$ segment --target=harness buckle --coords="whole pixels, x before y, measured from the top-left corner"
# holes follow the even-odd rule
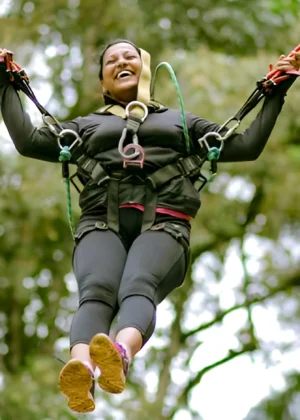
[[[192,176],[197,174],[200,170],[201,166],[203,162],[202,159],[198,160],[196,156],[189,156],[184,158],[180,158],[177,162],[179,168],[182,173],[183,176]]]
[[[142,169],[144,165],[145,155],[144,149],[138,144],[132,143],[126,146],[123,151],[123,168],[127,168],[129,166],[138,166]],[[126,153],[129,149],[133,149],[136,151],[132,154],[127,156]],[[138,159],[132,160],[132,155],[139,156],[141,157]]]

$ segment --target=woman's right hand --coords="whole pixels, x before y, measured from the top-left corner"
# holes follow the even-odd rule
[[[8,70],[7,65],[8,61],[12,60],[13,54],[12,52],[6,49],[2,48],[0,48],[0,86],[3,85],[7,84],[7,81],[8,83],[10,79],[9,74],[7,71]]]
[[[13,53],[11,51],[4,48],[0,48],[0,62],[4,62],[8,60],[12,60],[13,56]]]

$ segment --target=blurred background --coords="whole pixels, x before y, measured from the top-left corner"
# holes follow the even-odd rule
[[[57,379],[62,365],[55,357],[68,360],[68,331],[77,304],[76,283],[71,269],[72,239],[69,231],[60,166],[20,157],[15,151],[4,125],[0,120],[0,420],[66,420],[70,419],[129,420],[159,419],[192,420],[300,420],[300,304],[299,297],[300,275],[300,187],[300,115],[299,110],[300,84],[297,80],[288,93],[285,105],[269,142],[261,157],[255,162],[219,165],[219,177],[202,192],[203,206],[193,224],[191,266],[183,286],[177,290],[159,308],[156,334],[136,359],[129,375],[128,387],[122,395],[111,396],[97,390],[97,410],[91,415],[77,415],[70,412],[58,390]],[[280,54],[287,54],[300,43],[300,0],[226,0],[63,0],[49,1],[0,0],[0,46],[14,51],[14,59],[26,69],[39,101],[61,121],[84,115],[102,106],[98,77],[98,60],[102,46],[114,38],[128,38],[151,53],[153,68],[161,61],[170,61],[178,77],[187,111],[221,124],[234,115],[254,89],[256,82],[268,72],[269,64],[277,61]],[[166,71],[160,71],[156,92],[157,98],[170,107],[178,107],[175,89]],[[41,118],[35,107],[21,96],[36,126],[41,125]],[[78,219],[77,192],[73,191],[74,220]],[[242,130],[250,123],[257,113],[257,108],[243,122]]]

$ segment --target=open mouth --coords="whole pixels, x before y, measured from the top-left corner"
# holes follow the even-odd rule
[[[125,71],[120,71],[122,72],[118,73],[117,78],[118,80],[127,78],[133,75],[134,73],[128,70],[123,70]]]

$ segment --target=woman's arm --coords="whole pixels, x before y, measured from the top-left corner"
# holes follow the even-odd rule
[[[4,122],[18,152],[24,156],[52,162],[58,162],[60,150],[55,135],[46,127],[38,128],[34,127],[28,114],[23,107],[18,94],[9,81],[4,63],[0,61],[0,107]],[[78,132],[78,124],[74,121],[61,124],[64,128],[68,128]],[[67,136],[62,141],[63,145],[71,145],[74,140],[74,136]]]
[[[255,119],[248,129],[241,133],[234,134],[225,141],[223,150],[220,157],[219,161],[224,162],[249,161],[257,159],[263,150],[275,125],[276,121],[284,103],[284,97],[290,86],[294,83],[296,76],[291,76],[291,78],[283,82],[279,85],[275,87],[271,95],[265,98],[263,106]],[[199,148],[198,142],[199,138],[203,137],[206,133],[219,130],[220,126],[194,116],[192,133],[194,145]],[[208,141],[209,145],[219,147],[220,142],[211,138]]]

